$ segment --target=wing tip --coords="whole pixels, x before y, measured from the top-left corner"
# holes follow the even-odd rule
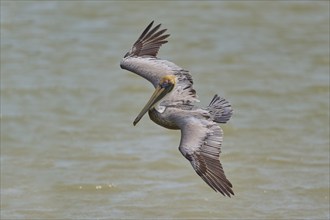
[[[156,57],[161,46],[169,41],[165,40],[171,35],[169,34],[164,34],[167,30],[168,29],[163,29],[159,30],[160,26],[161,28],[161,23],[153,27],[154,23],[153,19],[144,30],[142,33],[133,45],[132,49],[128,52],[125,54],[124,58],[131,56],[149,56]]]

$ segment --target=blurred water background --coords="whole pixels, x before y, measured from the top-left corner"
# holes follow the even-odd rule
[[[329,1],[126,1],[1,1],[1,219],[150,219],[161,218],[184,219],[194,218],[253,219],[329,219]],[[136,128],[132,126],[132,122],[153,91],[152,85],[143,79],[119,68],[119,62],[148,23],[154,20],[171,32],[170,42],[161,48],[159,56],[170,60],[191,71],[202,106],[206,105],[216,92],[230,101],[234,108],[234,115],[228,124],[222,126],[225,134],[221,158],[227,176],[234,185],[235,197],[226,198],[212,191],[195,173],[188,162],[178,151],[180,132],[166,130],[144,117]]]

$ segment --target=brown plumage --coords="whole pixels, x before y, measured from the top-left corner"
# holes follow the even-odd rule
[[[197,98],[196,92],[193,88],[193,81],[189,72],[173,63],[156,57],[161,46],[167,42],[168,34],[164,34],[166,29],[159,30],[161,25],[154,26],[152,21],[142,33],[129,52],[125,55],[120,64],[121,68],[131,71],[143,77],[152,83],[156,90],[144,108],[134,121],[135,126],[146,112],[148,112],[151,120],[161,126],[171,129],[181,129],[181,138],[179,149],[183,156],[189,161],[196,172],[212,189],[226,196],[234,195],[230,181],[226,177],[224,171],[219,159],[223,135],[223,130],[215,123],[226,123],[230,118],[232,114],[232,109],[230,103],[216,94],[212,100],[206,108],[197,108],[194,103],[199,102]]]

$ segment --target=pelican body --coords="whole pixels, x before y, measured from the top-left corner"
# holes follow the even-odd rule
[[[132,124],[136,125],[147,111],[150,119],[159,125],[169,129],[177,129],[181,130],[181,138],[179,150],[185,158],[189,161],[196,172],[211,188],[225,196],[229,196],[234,195],[230,181],[226,177],[224,171],[219,159],[223,135],[223,131],[216,123],[226,123],[230,118],[232,114],[232,108],[229,102],[215,94],[208,107],[200,108],[194,105],[199,101],[197,98],[196,92],[193,88],[193,82],[192,77],[188,71],[171,62],[157,57],[160,46],[168,42],[166,40],[170,35],[165,33],[167,29],[160,29],[161,24],[154,27],[152,21],[142,33],[131,49],[124,57],[120,63],[121,68],[137,74],[151,82],[155,88],[155,90],[150,99]]]

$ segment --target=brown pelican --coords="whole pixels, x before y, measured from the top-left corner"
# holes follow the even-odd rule
[[[230,181],[226,177],[224,171],[219,159],[223,135],[223,131],[216,123],[226,123],[230,118],[232,114],[232,109],[230,103],[216,94],[212,100],[206,108],[199,108],[194,106],[195,102],[199,101],[193,88],[193,81],[190,73],[186,70],[169,61],[157,58],[157,54],[161,45],[167,43],[167,39],[170,35],[165,33],[167,29],[158,30],[162,24],[152,27],[154,22],[151,22],[133,45],[132,49],[125,55],[120,64],[121,68],[128,70],[141,76],[151,82],[154,86],[155,90],[150,99],[132,124],[136,125],[146,112],[148,112],[150,119],[159,125],[169,129],[181,129],[181,138],[179,149],[183,156],[189,160],[196,173],[214,190],[226,196],[234,195]]]

